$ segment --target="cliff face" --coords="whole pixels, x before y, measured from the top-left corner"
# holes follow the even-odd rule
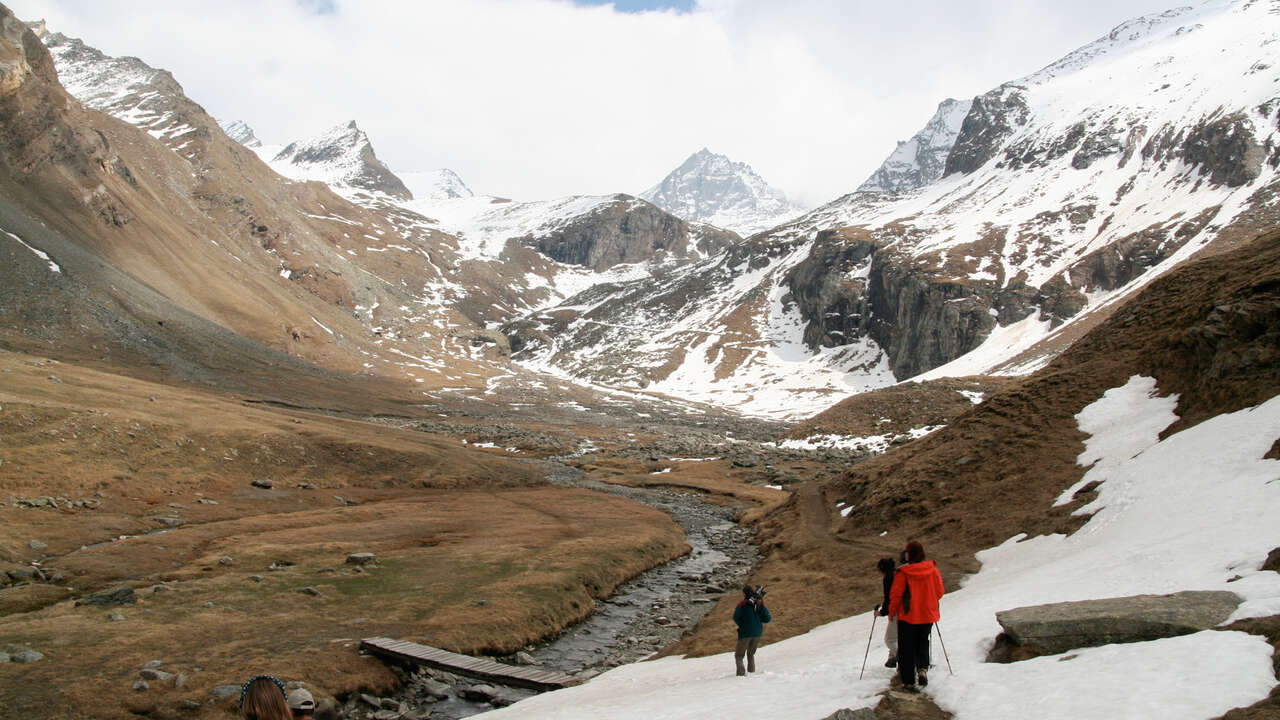
[[[583,266],[599,271],[618,265],[648,261],[666,254],[676,258],[686,258],[713,254],[739,240],[735,233],[708,226],[699,226],[685,221],[649,203],[624,195],[617,195],[591,212],[575,216],[547,231],[518,238],[517,243],[534,248],[557,262]]]

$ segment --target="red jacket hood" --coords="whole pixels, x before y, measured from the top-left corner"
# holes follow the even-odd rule
[[[936,571],[935,561],[925,560],[920,562],[907,564],[898,568],[898,571],[913,577],[919,578],[924,577]]]

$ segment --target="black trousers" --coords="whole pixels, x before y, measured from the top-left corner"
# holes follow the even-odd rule
[[[915,624],[898,620],[898,671],[903,684],[908,686],[916,684],[918,671],[927,671],[930,666],[930,637],[933,623]]]

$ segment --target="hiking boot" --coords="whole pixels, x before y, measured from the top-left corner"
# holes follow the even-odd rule
[[[897,664],[897,660],[896,655],[890,655],[884,664],[885,667],[890,668],[896,668]]]
[[[917,682],[920,687],[926,687],[928,684],[928,680],[927,675],[925,671],[918,671]]]

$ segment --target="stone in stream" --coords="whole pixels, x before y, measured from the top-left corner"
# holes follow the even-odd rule
[[[433,698],[440,700],[449,697],[449,685],[431,678],[425,678],[419,681],[419,686],[424,693]]]
[[[463,688],[461,692],[462,697],[468,700],[479,702],[489,702],[493,700],[497,694],[497,690],[493,685],[483,683]]]

